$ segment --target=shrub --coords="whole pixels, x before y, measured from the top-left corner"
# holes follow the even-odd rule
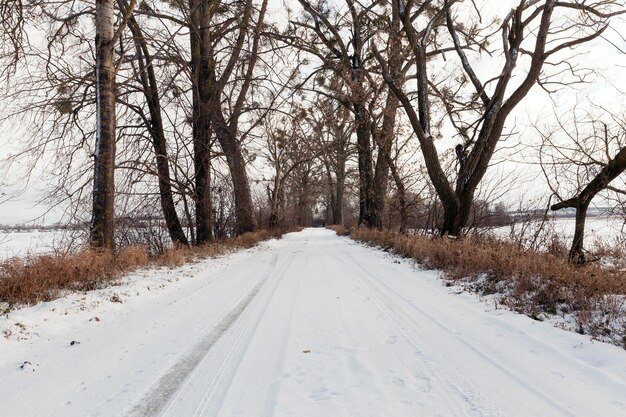
[[[329,229],[335,231],[337,235],[342,236],[346,236],[350,235],[350,229],[347,228],[342,225],[331,225],[326,227]]]
[[[216,241],[202,247],[171,247],[164,250],[161,254],[149,255],[147,246],[130,246],[123,248],[116,254],[84,248],[76,252],[23,258],[14,258],[0,263],[0,303],[6,303],[10,309],[17,305],[28,305],[57,298],[65,291],[87,291],[110,285],[124,273],[151,265],[171,267],[177,267],[194,259],[219,256],[232,250],[252,247],[262,241],[272,238],[278,238],[288,230],[275,230],[271,231],[261,230],[233,238]]]
[[[59,296],[60,291],[65,290],[85,291],[97,288],[104,282],[114,277],[115,273],[115,260],[112,254],[89,250],[83,250],[76,253],[34,257],[23,259],[11,259],[0,264],[0,301],[6,302],[11,306],[17,304],[32,304],[37,302],[50,300]]]

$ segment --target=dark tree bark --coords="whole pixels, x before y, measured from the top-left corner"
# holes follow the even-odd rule
[[[399,233],[403,235],[406,231],[406,227],[408,223],[408,210],[406,198],[406,188],[402,179],[397,169],[395,161],[392,160],[390,150],[385,153],[385,158],[390,170],[396,186],[398,198],[400,215],[400,220]]]
[[[389,92],[383,114],[383,122],[379,133],[373,133],[378,145],[378,150],[371,193],[372,207],[370,214],[370,218],[369,227],[381,229],[383,225],[382,217],[385,206],[385,202],[387,195],[390,167],[390,161],[389,156],[395,132],[396,118],[397,110],[399,103],[398,99],[393,93]]]
[[[330,161],[331,170],[335,173],[334,196],[334,203],[332,208],[333,224],[340,225],[344,225],[344,213],[343,213],[346,176],[346,165],[349,158],[352,153],[351,148],[351,142],[350,138],[353,132],[353,126],[350,122],[348,110],[340,106],[337,110],[338,114],[334,112],[329,116],[330,126],[333,143],[331,149],[333,149],[333,156]]]
[[[301,176],[299,183],[299,188],[297,208],[297,222],[298,226],[303,227],[310,226],[307,224],[309,203],[308,201],[309,197],[310,177],[310,172],[308,169],[303,172],[302,178]]]
[[[328,192],[328,200],[330,203],[328,216],[330,224],[335,225],[343,225],[343,209],[345,182],[346,175],[345,170],[347,155],[345,148],[345,132],[342,125],[338,125],[331,120],[331,126],[333,142],[330,147],[332,156],[322,158],[326,172]],[[332,177],[334,172],[335,178]]]
[[[280,217],[279,212],[283,203],[284,199],[282,181],[281,182],[277,175],[274,182],[274,188],[268,191],[270,195],[270,214],[268,224],[270,229],[274,229],[280,227]]]
[[[372,186],[374,174],[372,164],[371,133],[371,123],[370,116],[366,114],[365,106],[361,103],[354,103],[354,110],[356,126],[358,164],[359,176],[359,225],[365,225],[369,227],[371,224],[371,211],[374,205],[372,198]]]
[[[345,178],[344,172],[338,170],[336,174],[336,180],[334,196],[334,203],[332,208],[333,224],[338,225],[343,225],[344,220],[343,217],[343,204],[344,200]]]
[[[210,25],[214,6],[211,1],[203,0],[190,0],[190,38],[193,99],[192,118],[192,124],[195,182],[195,199],[196,245],[202,245],[212,240],[212,214],[210,165],[211,155],[211,132],[213,89],[215,85],[211,77],[212,42],[210,29]]]
[[[246,166],[241,147],[236,135],[236,132],[233,126],[228,126],[220,110],[214,113],[214,130],[223,152],[225,154],[234,188],[235,200],[236,222],[237,234],[242,234],[248,232],[254,231],[256,227],[253,204],[248,177],[246,171]]]
[[[151,137],[155,154],[159,188],[161,206],[170,238],[175,245],[188,245],[188,240],[181,225],[174,201],[171,183],[167,145],[163,124],[158,85],[155,74],[151,55],[148,49],[143,33],[136,20],[131,16],[128,21],[129,28],[132,32],[137,52],[137,57],[139,69],[138,77],[148,106],[150,117],[146,124]],[[127,0],[118,0],[121,10],[127,10]]]
[[[397,110],[400,102],[393,92],[388,91],[382,117],[382,124],[379,132],[372,132],[378,146],[378,150],[372,187],[372,205],[369,222],[369,227],[381,229],[383,225],[382,217],[385,206],[385,202],[387,195],[390,165],[390,152],[395,132]],[[392,16],[387,45],[388,69],[389,76],[395,80],[396,85],[402,86],[404,82],[402,71],[402,46],[400,40],[400,17],[397,8],[392,8]]]
[[[212,88],[211,113],[212,129],[226,157],[233,185],[235,197],[236,225],[236,233],[240,234],[253,231],[256,227],[256,221],[249,180],[246,172],[246,164],[238,134],[239,119],[243,113],[245,101],[254,77],[254,71],[259,55],[259,48],[268,0],[263,0],[259,10],[258,18],[252,30],[250,30],[254,5],[253,0],[246,0],[241,18],[237,25],[237,36],[224,69],[218,77],[215,59],[216,50],[211,49],[212,60],[209,68]],[[236,73],[240,86],[230,108],[230,117],[226,118],[222,104],[222,100],[227,84],[232,83],[231,77],[237,65],[242,66]],[[250,47],[249,56],[244,60],[240,60],[246,39],[250,41]]]

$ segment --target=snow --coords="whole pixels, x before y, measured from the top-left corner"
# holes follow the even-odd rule
[[[586,219],[585,226],[585,238],[586,246],[591,246],[597,241],[608,245],[619,244],[624,238],[626,230],[624,226],[626,219],[621,216],[590,216]],[[575,218],[571,217],[552,217],[546,225],[547,232],[554,233],[564,242],[569,245],[573,239],[575,230]],[[510,237],[511,230],[511,226],[504,226],[496,228],[491,231],[495,236],[506,238]],[[516,223],[514,231],[518,232],[522,226]]]
[[[221,416],[299,416],[434,416],[537,416],[624,417],[626,408],[626,351],[484,303],[469,293],[458,294],[442,284],[438,272],[419,270],[409,262],[340,237],[325,229],[307,229],[245,251],[172,270],[140,271],[126,278],[120,285],[17,310],[0,319],[0,387],[1,416],[17,417],[40,416]]]
[[[71,241],[71,237],[67,231],[61,230],[31,230],[27,231],[0,231],[0,261],[15,257],[25,257],[29,255],[43,255],[50,254],[58,250],[64,250]]]

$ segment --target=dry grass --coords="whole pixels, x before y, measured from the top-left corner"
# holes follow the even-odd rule
[[[326,227],[329,229],[335,231],[337,235],[342,236],[346,236],[350,235],[350,229],[347,228],[342,225],[331,225]]]
[[[0,303],[6,304],[9,309],[19,305],[29,305],[58,298],[65,291],[87,291],[114,284],[120,276],[135,269],[151,266],[177,267],[194,260],[222,255],[230,251],[252,247],[262,241],[280,237],[289,230],[262,231],[245,234],[236,238],[216,242],[200,247],[177,247],[169,248],[159,255],[150,258],[146,247],[134,246],[123,248],[117,255],[88,249],[71,253],[11,259],[0,263]]]
[[[249,248],[254,246],[263,241],[275,238],[279,238],[284,234],[296,229],[290,229],[288,230],[263,230],[247,233],[237,237],[213,242],[203,246],[188,247],[183,246],[167,248],[164,252],[153,259],[154,265],[174,268],[195,260],[214,257],[226,254],[231,251]]]
[[[520,251],[515,244],[491,238],[468,237],[464,239],[456,240],[435,237],[398,235],[394,233],[365,229],[353,229],[349,235],[354,239],[390,249],[401,256],[414,259],[425,267],[444,271],[448,283],[462,283],[470,289],[483,294],[498,294],[502,303],[513,309],[536,319],[541,319],[547,314],[572,314],[576,321],[576,331],[626,347],[626,274],[623,269],[602,267],[596,264],[580,267],[569,264],[562,258],[546,253]]]
[[[22,259],[12,259],[0,264],[0,301],[6,302],[11,306],[18,304],[31,304],[56,298],[64,290],[86,291],[100,287],[103,282],[112,280],[116,276],[117,270],[115,258],[110,254],[87,250],[83,250],[77,253],[34,257]]]
[[[150,262],[150,258],[148,254],[148,248],[144,246],[130,246],[132,247],[123,248],[117,256],[115,260],[116,267],[123,271],[124,271],[147,266]]]

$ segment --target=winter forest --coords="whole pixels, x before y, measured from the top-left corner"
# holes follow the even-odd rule
[[[133,410],[99,408],[88,398],[74,411],[77,416],[104,409],[104,415],[158,416],[417,415],[407,378],[388,380],[398,391],[368,387],[389,400],[377,403],[362,390],[344,402],[343,391],[325,402],[330,408],[306,407],[286,394],[302,387],[286,377],[285,387],[258,399],[245,390],[246,355],[266,355],[268,363],[247,375],[273,378],[291,365],[290,348],[299,330],[272,330],[264,340],[281,340],[281,354],[261,344],[242,322],[261,333],[268,312],[312,324],[272,299],[282,290],[295,301],[305,290],[286,291],[296,278],[309,295],[298,302],[324,305],[326,287],[355,302],[346,311],[358,312],[364,323],[373,311],[356,302],[362,290],[389,323],[380,328],[410,329],[382,344],[422,352],[425,362],[439,348],[453,356],[475,345],[466,363],[440,363],[420,377],[438,396],[423,401],[432,413],[448,394],[456,398],[442,415],[543,415],[618,416],[626,407],[626,369],[621,362],[626,339],[626,1],[613,0],[0,0],[0,212],[36,187],[42,216],[24,226],[1,220],[0,246],[17,233],[55,236],[54,248],[0,257],[0,312],[5,310],[8,352],[19,352],[19,338],[35,337],[9,314],[21,314],[37,323],[49,320],[28,309],[39,303],[70,303],[84,291],[83,305],[96,299],[144,312],[138,298],[123,295],[163,286],[164,301],[205,296],[229,314],[205,311],[217,321],[179,363],[178,372],[154,368],[126,394]],[[484,303],[549,324],[536,339],[558,344],[553,326],[572,331],[565,337],[608,342],[585,352],[605,358],[613,383],[575,367],[576,353],[565,366],[580,381],[592,379],[598,384],[540,396],[524,404],[513,375],[468,378],[489,354],[470,356],[499,342],[470,314],[458,322],[446,318],[424,290],[444,298],[462,316],[478,302],[445,298],[448,287],[475,295]],[[362,359],[373,376],[405,356],[350,357],[333,369],[333,359],[317,358],[315,348],[295,348],[316,361],[303,373],[320,382]],[[159,268],[173,268],[166,274],[199,276],[222,262],[231,284],[215,276],[216,291],[170,281]],[[521,372],[528,364],[515,355],[517,325],[510,318],[508,353],[497,369],[518,366],[526,383],[554,386],[550,377]],[[367,246],[375,246],[437,274],[445,285],[424,284],[404,262]],[[189,302],[188,320],[176,315],[161,318],[178,329],[181,340],[198,338],[182,329],[200,315]],[[455,348],[450,334],[472,328],[483,338]],[[239,362],[210,362],[222,343],[231,347]],[[480,395],[501,376],[502,404]],[[451,333],[419,327],[429,310]],[[592,392],[603,406],[591,409],[576,402],[581,392]],[[344,326],[350,345],[374,328]],[[0,396],[40,383],[15,379],[15,385],[0,388]],[[202,397],[180,381],[215,386]],[[92,306],[83,308],[99,320],[108,315]],[[431,331],[435,345],[422,345],[423,331]],[[319,265],[307,271],[308,256],[319,256]],[[562,359],[542,357],[546,369]],[[156,282],[132,278],[140,270]],[[131,333],[149,322],[138,322],[124,330]],[[39,372],[31,358],[20,366]],[[168,353],[154,348],[155,361]]]

